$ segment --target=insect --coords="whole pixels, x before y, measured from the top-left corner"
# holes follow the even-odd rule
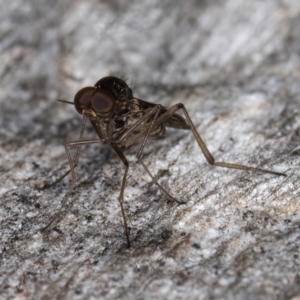
[[[130,247],[129,230],[123,204],[124,193],[129,165],[123,151],[142,139],[136,157],[153,181],[163,193],[165,193],[172,201],[180,202],[170,195],[158,182],[142,159],[143,150],[149,137],[154,138],[163,137],[165,132],[165,127],[170,127],[187,130],[191,130],[198,144],[208,163],[211,165],[228,168],[253,171],[274,174],[272,175],[286,176],[286,174],[249,166],[224,162],[216,162],[214,158],[203,141],[183,104],[179,103],[167,108],[161,105],[148,102],[134,97],[131,89],[126,82],[116,77],[110,76],[101,79],[92,87],[86,87],[78,91],[75,96],[74,102],[70,102],[63,100],[58,101],[74,105],[77,112],[83,116],[79,140],[66,143],[65,147],[68,159],[70,165],[70,169],[67,173],[71,172],[73,183],[77,182],[75,171],[79,159],[80,149],[81,145],[100,143],[105,143],[111,146],[119,157],[124,165],[124,172],[118,200],[120,205],[128,247]],[[86,120],[89,119],[99,138],[86,140],[83,140]],[[77,147],[75,159],[71,158],[70,147]],[[176,113],[180,110],[183,112],[184,117]]]

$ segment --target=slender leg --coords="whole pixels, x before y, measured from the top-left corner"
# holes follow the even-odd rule
[[[179,103],[168,109],[169,110],[162,115],[157,119],[154,125],[155,126],[157,126],[165,121],[171,116],[176,113],[179,109],[182,109],[185,116],[187,122],[190,127],[199,146],[209,164],[222,167],[229,168],[244,170],[248,170],[257,172],[268,173],[275,175],[282,176],[286,176],[286,174],[272,171],[260,168],[250,167],[245,165],[228,163],[226,162],[215,162],[214,158],[210,152],[199,134],[196,129],[186,109],[183,104]]]
[[[182,204],[186,202],[179,201],[175,198],[160,185],[157,180],[152,174],[147,166],[146,166],[141,157],[142,153],[149,136],[150,135],[152,130],[161,111],[162,107],[161,105],[157,105],[149,110],[142,118],[124,133],[123,134],[118,141],[118,142],[122,141],[125,137],[128,137],[129,133],[130,133],[143,122],[147,120],[154,115],[154,116],[149,126],[146,130],[142,131],[142,134],[138,134],[138,137],[134,136],[132,141],[136,141],[139,137],[145,136],[136,156],[138,160],[144,168],[145,170],[151,178],[154,184],[156,184],[161,191],[172,201],[174,201],[180,204]]]
[[[56,180],[50,184],[46,184],[46,186],[42,188],[47,188],[51,187],[55,185],[68,175],[72,170],[72,168],[71,168]],[[80,134],[79,141],[80,141],[83,139],[85,127],[86,121],[86,116],[83,116],[83,117]],[[74,170],[75,169],[78,163],[80,153],[81,145],[78,145],[77,147],[75,159],[75,164],[73,161],[72,164],[74,166]]]
[[[176,202],[182,204],[186,202],[178,201],[177,199],[170,195],[170,193],[165,190],[158,182],[157,180],[152,174],[147,166],[146,166],[141,157],[143,149],[144,149],[146,143],[157,118],[163,106],[159,105],[158,104],[158,108],[150,125],[146,134],[140,147],[136,156],[139,161],[146,171],[151,178],[154,183],[166,194],[169,199]]]
[[[125,213],[123,205],[123,199],[126,182],[126,179],[128,171],[129,166],[128,162],[123,153],[115,144],[111,145],[118,155],[122,161],[125,166],[125,171],[123,177],[119,198],[119,201],[121,209],[123,219],[124,223],[125,233],[127,241],[127,245],[129,249],[130,246],[129,235],[129,230],[127,224]],[[71,142],[66,144],[66,150],[70,165],[72,175],[73,183],[75,184],[77,180],[76,175],[74,169],[73,160],[72,160],[69,148],[73,146],[77,146],[77,149],[82,145],[98,143],[101,143],[101,140],[97,139],[93,140],[82,140]]]
[[[86,121],[86,117],[87,116],[83,115],[82,125],[81,128],[80,135],[79,139],[80,141],[83,140],[84,133]],[[77,148],[75,159],[74,169],[77,166],[79,158],[81,146],[80,144]]]
[[[161,191],[172,201],[176,202],[180,204],[184,204],[187,203],[183,201],[179,201],[175,198],[159,184],[157,180],[152,174],[141,158],[139,158],[139,161],[144,168],[145,170],[151,178],[153,182],[154,183],[158,186]]]
[[[120,142],[125,138],[136,128],[143,122],[147,120],[153,115],[157,115],[158,113],[158,111],[160,111],[162,107],[161,105],[157,105],[147,111],[135,124],[122,134],[122,135],[118,140],[118,142]]]
[[[73,184],[70,189],[66,196],[63,199],[60,207],[57,213],[52,217],[50,221],[41,231],[42,232],[49,228],[61,213],[67,202],[67,200],[71,193],[74,189],[76,186],[76,177],[74,169],[76,165],[73,165],[73,161],[69,151],[69,148],[73,146],[77,147],[77,153],[75,161],[76,164],[76,160],[78,161],[79,150],[82,144],[83,145],[88,144],[101,143],[101,140],[97,139],[93,140],[84,140],[74,141],[66,144],[66,148],[69,161],[71,169],[63,176],[66,176],[70,171],[72,172]]]
[[[158,116],[162,108],[162,106],[160,105],[156,105],[157,109],[155,113],[154,118],[152,120],[147,132],[145,136],[138,152],[136,156],[139,159],[141,156],[143,150],[150,134],[154,124],[157,119]]]
[[[75,164],[72,160],[73,169],[75,169],[78,163],[81,147],[81,145],[78,145],[77,147],[75,159]],[[79,141],[82,141],[83,139],[85,127],[86,121],[86,117],[84,114],[83,117],[81,129],[80,134]],[[65,178],[64,177],[71,172],[73,173],[72,170],[71,163],[70,165],[71,169],[67,171],[61,178]],[[67,154],[68,156],[68,151]]]
[[[67,200],[74,189],[75,187],[75,185],[72,185],[72,186],[61,202],[61,205],[59,209],[54,215],[51,219],[49,223],[43,228],[39,231],[42,233],[46,231],[54,222],[61,214],[63,209],[67,204]]]
[[[101,143],[102,141],[98,139],[93,139],[91,140],[82,140],[70,142],[65,144],[66,151],[70,166],[70,169],[72,176],[73,183],[76,183],[77,179],[76,178],[75,170],[76,165],[74,165],[74,163],[70,153],[70,149],[68,148],[75,146],[78,148],[76,149],[80,149],[80,146],[83,145],[90,144]]]
[[[129,167],[128,161],[127,160],[122,151],[114,144],[111,145],[122,161],[125,167],[125,171],[123,175],[122,183],[121,184],[121,188],[118,200],[119,200],[120,205],[123,219],[125,232],[126,237],[127,241],[127,247],[130,248],[129,231],[129,229],[127,225],[126,217],[123,205],[124,192],[125,188],[127,175]]]

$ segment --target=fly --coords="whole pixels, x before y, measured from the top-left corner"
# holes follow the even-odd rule
[[[267,173],[280,176],[286,176],[286,174],[249,166],[224,162],[218,162],[217,163],[199,134],[184,105],[181,103],[176,104],[169,108],[156,104],[144,101],[133,96],[132,89],[122,80],[116,77],[109,76],[101,79],[92,87],[86,87],[78,91],[74,98],[74,102],[70,102],[62,100],[58,101],[74,105],[77,112],[83,116],[79,140],[66,143],[65,148],[70,166],[70,170],[61,178],[71,172],[73,184],[77,182],[75,171],[79,159],[80,149],[82,145],[103,143],[110,145],[114,150],[121,160],[124,166],[124,172],[121,184],[120,192],[118,198],[124,225],[127,246],[130,247],[129,230],[126,216],[123,205],[124,194],[129,164],[123,152],[124,149],[128,148],[142,139],[136,157],[152,180],[167,197],[173,201],[181,203],[162,187],[146,165],[142,159],[142,154],[149,137],[154,138],[163,137],[167,126],[178,129],[191,130],[207,162],[211,165],[228,168]],[[89,119],[99,138],[85,140],[84,136],[85,124],[87,119]],[[72,158],[70,150],[73,146],[77,148],[75,158]],[[180,110],[183,112],[184,118],[176,113]],[[53,220],[42,230],[44,230],[49,227]]]

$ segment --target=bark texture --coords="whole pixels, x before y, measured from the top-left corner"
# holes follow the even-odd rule
[[[300,188],[299,175],[300,151],[300,0],[243,0],[134,1],[112,0],[92,1],[0,0],[0,115],[0,220],[1,224],[0,265],[0,299],[295,299],[300,299]],[[124,152],[130,163],[124,204],[130,227],[131,248],[127,250],[118,198],[121,180],[124,169],[120,160],[107,145],[83,146],[77,173],[79,184],[72,189],[70,176],[53,186],[47,187],[69,169],[64,147],[64,142],[78,139],[81,119],[72,106],[56,102],[57,98],[71,101],[80,88],[93,85],[99,78],[114,75],[127,80],[138,98],[168,106],[183,102],[196,126],[216,160],[247,164],[286,173],[287,177],[283,177],[219,168],[208,165],[191,132],[180,130],[168,130],[165,139],[149,141],[145,149],[144,159],[164,187],[179,200],[187,201],[184,205],[173,204],[155,187],[135,158],[137,148],[133,147]],[[63,198],[66,203],[61,215],[48,232],[41,235],[39,231],[59,209]],[[86,137],[96,138],[91,126],[87,126]]]

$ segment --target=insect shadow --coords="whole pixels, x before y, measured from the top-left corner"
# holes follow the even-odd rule
[[[182,203],[175,198],[159,184],[156,178],[151,172],[142,159],[143,150],[149,138],[159,138],[164,137],[166,127],[171,127],[176,129],[191,130],[203,154],[210,165],[228,168],[266,173],[281,176],[286,176],[286,174],[249,166],[224,162],[216,162],[206,145],[197,131],[184,105],[181,103],[176,104],[169,108],[163,107],[162,105],[144,101],[133,96],[132,89],[122,80],[116,77],[111,76],[100,79],[93,87],[86,87],[78,91],[74,98],[74,102],[70,102],[63,100],[58,100],[65,103],[74,105],[76,110],[83,116],[79,140],[66,143],[65,148],[70,166],[70,170],[57,180],[59,181],[71,172],[73,182],[73,186],[67,195],[68,196],[74,188],[77,181],[75,170],[78,163],[81,145],[104,143],[110,145],[120,158],[125,168],[118,198],[122,215],[127,243],[130,248],[129,229],[123,205],[124,193],[129,164],[123,152],[124,149],[128,148],[142,139],[139,149],[136,156],[138,160],[152,180],[165,195],[171,200],[175,202]],[[84,135],[86,120],[89,119],[99,138],[85,140]],[[77,147],[75,158],[71,158],[70,147]],[[51,220],[49,224],[40,231],[44,231],[51,225],[57,216],[57,213]],[[176,113],[180,110],[182,110],[184,118]]]

